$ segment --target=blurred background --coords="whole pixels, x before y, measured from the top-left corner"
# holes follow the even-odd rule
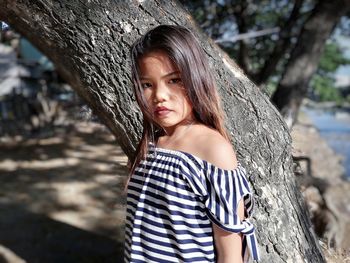
[[[230,55],[245,73],[270,100],[280,112],[290,129],[293,142],[293,155],[296,179],[307,202],[311,218],[328,262],[350,262],[350,117],[350,20],[349,1],[344,1],[342,6],[338,1],[318,1],[310,0],[278,1],[268,0],[264,1],[244,0],[230,1],[220,0],[208,1],[181,1],[190,12],[201,28],[218,45]]]
[[[16,32],[5,22],[1,22],[0,39],[0,262],[121,262],[124,231],[125,199],[123,188],[127,171],[126,165],[127,159],[109,132],[58,74],[53,64],[23,37]],[[296,179],[307,201],[311,218],[328,262],[350,262],[350,186],[350,13],[332,13],[332,1],[328,1],[327,7],[319,6],[322,1],[312,0],[277,1],[273,0],[260,1],[246,0],[228,1],[222,0],[208,1],[180,1],[193,16],[199,26],[212,40],[229,54],[246,74],[279,110],[289,126],[293,141],[293,155]],[[330,23],[331,30],[323,35],[319,30],[324,23]]]
[[[21,262],[51,262],[122,262],[125,213],[124,182],[127,174],[126,162],[127,158],[115,141],[114,137],[99,121],[85,104],[57,73],[53,64],[28,41],[9,27],[6,23],[2,22],[0,36],[0,262],[16,263]]]

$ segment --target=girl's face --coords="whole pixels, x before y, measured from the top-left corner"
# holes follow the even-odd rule
[[[164,52],[160,51],[153,51],[139,59],[140,74],[140,78],[144,93],[148,106],[154,117],[155,122],[164,128],[169,131],[174,129],[178,125],[184,124],[190,122],[194,119],[193,116],[192,106],[186,94],[186,89],[183,85],[180,72],[174,64]]]

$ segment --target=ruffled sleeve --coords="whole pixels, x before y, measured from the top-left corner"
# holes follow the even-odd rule
[[[211,221],[226,231],[236,233],[243,233],[243,248],[242,250],[244,262],[248,262],[249,259],[260,260],[260,257],[256,239],[254,226],[249,220],[252,215],[254,208],[254,203],[253,196],[246,177],[246,171],[239,162],[236,169],[232,170],[224,170],[204,161],[204,165],[205,187],[207,192],[205,198],[205,205],[207,210],[207,214]],[[245,219],[241,221],[237,213],[238,204],[242,197],[244,201],[245,211]]]

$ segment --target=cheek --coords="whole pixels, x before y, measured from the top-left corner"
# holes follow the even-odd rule
[[[186,92],[184,89],[182,92],[182,99],[183,97],[184,104],[188,110],[192,110],[193,107],[191,102],[190,101],[189,97],[188,97]]]
[[[181,104],[185,114],[191,112],[193,107],[192,104],[189,99],[186,93],[184,92],[180,92],[182,93],[178,94],[178,99],[180,103]]]
[[[193,108],[193,106],[189,100],[188,98],[185,99],[185,103],[187,110],[187,111],[191,112]]]
[[[148,89],[147,89],[143,91],[143,95],[148,104],[149,104],[149,106],[152,101],[152,92]]]
[[[144,109],[148,114],[152,114],[153,110],[153,106],[152,108],[153,102],[152,97],[152,93],[146,90],[144,90],[142,94],[143,100],[145,105],[144,106],[145,108]]]

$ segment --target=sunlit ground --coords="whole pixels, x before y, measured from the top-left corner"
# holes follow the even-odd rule
[[[126,164],[127,160],[120,148],[115,144],[113,136],[99,125],[88,123],[79,123],[68,133],[62,131],[53,137],[42,139],[32,139],[19,143],[0,143],[0,243],[28,262],[120,262],[116,259],[121,258],[124,232],[125,212],[125,196],[123,192],[124,183],[127,173]]]

